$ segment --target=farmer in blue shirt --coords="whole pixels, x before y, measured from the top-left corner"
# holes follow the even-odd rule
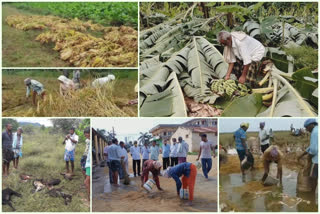
[[[163,164],[163,168],[164,170],[168,168],[167,167],[171,166],[170,165],[170,161],[169,157],[170,153],[170,145],[168,144],[168,140],[165,140],[163,145],[162,146],[162,152]]]
[[[311,133],[310,140],[310,145],[303,154],[298,157],[298,162],[304,155],[308,154],[312,159],[312,164],[309,176],[314,179],[313,180],[314,184],[313,185],[313,190],[316,190],[318,177],[318,124],[316,120],[317,119],[307,119],[304,124],[304,128],[305,127],[307,131]]]
[[[164,171],[163,176],[167,178],[171,178],[170,177],[174,179],[176,183],[177,194],[179,195],[181,187],[181,185],[183,189],[189,189],[189,200],[188,205],[192,205],[193,198],[194,194],[194,189],[196,178],[197,173],[197,169],[195,165],[191,163],[187,162],[183,162],[173,167],[168,167],[166,171]],[[181,179],[180,181],[180,177],[182,177]]]
[[[246,137],[247,139],[246,132],[249,127],[249,123],[241,123],[240,127],[234,134],[234,138],[236,146],[236,149],[240,160],[240,164],[241,166],[241,161],[245,159],[246,155],[250,154],[249,153],[246,143]],[[243,167],[240,167],[243,175],[244,175],[244,169],[241,168]]]

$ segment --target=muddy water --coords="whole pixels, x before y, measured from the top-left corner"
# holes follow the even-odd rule
[[[198,170],[195,188],[193,206],[186,206],[186,201],[180,199],[177,195],[175,181],[171,179],[160,177],[160,184],[164,191],[159,191],[155,188],[151,193],[147,193],[144,189],[140,187],[141,184],[140,177],[136,177],[130,176],[130,185],[125,185],[121,184],[120,187],[116,187],[109,184],[108,171],[106,167],[96,167],[93,177],[93,211],[100,211],[109,212],[114,211],[129,212],[127,211],[136,212],[162,212],[213,212],[217,211],[217,182],[216,175],[217,173],[216,158],[212,165],[214,166],[209,175],[210,179],[208,181],[203,177],[201,169]],[[197,158],[192,156],[189,160],[191,162]],[[132,168],[130,163],[129,168],[130,173],[132,173]]]
[[[285,167],[283,169],[283,186],[276,186],[266,187],[260,183],[263,174],[263,170],[259,162],[256,170],[246,172],[244,181],[241,173],[235,173],[234,171],[230,173],[222,172],[225,170],[221,167],[221,173],[219,178],[220,186],[220,208],[224,211],[240,211],[244,212],[257,211],[265,212],[269,211],[278,212],[316,212],[318,209],[316,193],[300,193],[296,191],[297,179],[297,172],[296,172]],[[272,165],[270,174],[276,175],[277,170],[276,165]],[[235,158],[232,157],[229,161],[234,162]],[[240,167],[236,167],[240,172]]]

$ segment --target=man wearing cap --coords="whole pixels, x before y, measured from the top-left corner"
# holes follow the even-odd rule
[[[256,73],[259,70],[260,62],[264,56],[265,52],[265,47],[257,40],[247,35],[243,32],[232,32],[230,33],[226,31],[222,31],[217,34],[217,39],[220,44],[224,46],[224,51],[223,55],[225,60],[229,65],[227,73],[225,78],[226,80],[230,79],[230,76],[232,72],[236,75],[240,83],[245,83],[246,80],[255,81]]]
[[[156,161],[159,159],[160,150],[158,146],[157,145],[156,141],[154,141],[153,140],[152,145],[150,149],[150,159]]]
[[[22,157],[22,151],[23,139],[22,135],[23,131],[21,127],[20,126],[17,130],[17,132],[13,134],[13,142],[12,146],[14,154],[13,165],[13,166],[16,170],[18,168],[19,158],[20,157]]]
[[[247,148],[246,139],[247,139],[246,132],[249,127],[249,123],[242,123],[241,122],[240,127],[234,134],[234,138],[236,146],[236,148],[240,162],[240,166],[243,159],[244,160],[247,154],[248,155],[249,155],[248,146]],[[243,175],[245,175],[244,171],[245,170],[240,167]]]
[[[269,134],[268,134],[266,129],[264,129],[265,125],[265,122],[260,122],[259,139],[261,150],[263,154],[267,148],[268,148],[270,143],[269,140]]]
[[[134,146],[131,146],[130,148],[130,152],[133,162],[133,166],[132,164],[133,168],[134,176],[135,178],[138,172],[138,176],[141,176],[140,173],[141,160],[140,156],[141,152],[141,148],[137,146],[137,141],[134,141]]]
[[[178,153],[177,151],[178,162],[179,164],[187,161],[187,155],[189,151],[189,145],[184,141],[182,137],[179,137],[178,140]]]
[[[12,134],[12,124],[8,123],[7,125],[6,123],[6,129],[2,134],[2,159],[3,163],[2,168],[2,174],[4,177],[8,176],[9,172],[10,164],[11,160],[13,160],[14,156],[14,154],[12,150],[13,137]]]
[[[66,163],[66,173],[70,173],[69,166],[69,162],[71,162],[71,172],[73,176],[74,174],[74,165],[75,153],[75,149],[79,139],[78,135],[75,134],[75,128],[73,127],[69,129],[69,134],[66,136],[64,141],[65,147],[64,159]]]
[[[202,141],[200,143],[200,151],[197,159],[196,159],[198,162],[199,158],[201,158],[201,162],[203,174],[206,179],[208,179],[208,174],[210,171],[212,167],[212,159],[211,150],[214,154],[214,147],[213,142],[209,141],[208,142],[207,135],[205,134],[201,134],[201,139]]]
[[[36,95],[38,95],[42,97],[43,100],[45,96],[45,92],[43,84],[35,80],[28,78],[27,77],[24,81],[25,84],[27,89],[26,94],[26,98],[28,98],[32,90],[32,99],[33,105],[36,105]]]
[[[148,160],[144,162],[143,166],[143,170],[141,178],[141,188],[148,180],[149,172],[151,172],[153,176],[153,180],[154,180],[158,189],[158,190],[162,191],[163,190],[160,186],[159,175],[160,175],[160,171],[162,166],[161,162],[158,161]]]
[[[280,181],[281,186],[282,184],[282,167],[283,155],[278,146],[272,145],[264,152],[262,160],[263,162],[264,170],[264,174],[262,178],[262,182],[264,182],[268,176],[270,167],[270,164],[274,162],[275,164],[276,162],[278,170],[277,173],[277,177]]]
[[[310,145],[302,155],[298,157],[298,161],[299,160],[305,155],[308,154],[312,159],[312,165],[311,167],[309,176],[313,179],[314,184],[313,185],[313,190],[316,190],[318,177],[318,124],[316,120],[317,119],[309,119],[305,121],[304,126],[305,127],[307,131],[311,133],[310,140]]]
[[[197,169],[195,165],[191,163],[187,162],[185,162],[177,165],[173,167],[168,167],[166,171],[164,171],[163,176],[167,178],[172,178],[175,180],[176,184],[177,195],[179,196],[181,187],[184,189],[189,189],[189,200],[188,205],[192,205],[192,202],[194,198],[194,189],[196,178],[197,173]],[[180,181],[180,177],[182,177],[181,179]]]

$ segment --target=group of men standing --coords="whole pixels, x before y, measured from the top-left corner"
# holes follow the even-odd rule
[[[15,133],[12,133],[12,124],[9,123],[5,125],[6,129],[2,134],[2,162],[3,160],[2,167],[2,175],[6,178],[9,174],[10,162],[13,161],[13,166],[16,170],[18,168],[19,160],[20,157],[22,157],[22,155],[23,135],[22,137],[23,130],[20,126]]]

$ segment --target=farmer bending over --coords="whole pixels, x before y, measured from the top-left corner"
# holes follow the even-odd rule
[[[158,190],[162,191],[163,190],[160,186],[159,175],[160,175],[160,171],[162,166],[161,162],[152,160],[148,160],[144,162],[143,167],[143,172],[141,178],[141,188],[148,180],[148,176],[150,171],[151,172],[153,176],[153,179],[156,183],[156,187],[157,185]]]
[[[164,172],[163,176],[167,178],[171,178],[170,177],[174,179],[176,183],[176,188],[178,196],[179,196],[181,185],[183,189],[189,189],[189,200],[188,205],[192,205],[193,198],[194,194],[194,188],[196,179],[197,171],[196,166],[193,164],[188,162],[184,162],[177,165],[173,167],[168,167],[166,171]],[[181,175],[182,177],[180,181],[180,179]]]
[[[279,147],[272,145],[264,152],[263,157],[264,174],[262,178],[262,182],[264,182],[268,176],[270,167],[270,164],[273,162],[277,164],[278,171],[277,172],[277,177],[280,181],[280,185],[282,185],[282,163],[283,155],[279,148]]]
[[[65,144],[65,150],[64,159],[66,162],[66,173],[70,173],[69,166],[69,162],[71,162],[71,172],[73,176],[74,174],[74,166],[75,152],[75,148],[79,138],[78,135],[75,134],[75,129],[73,126],[71,129],[70,127],[69,133],[65,138],[64,142]]]
[[[13,134],[13,142],[12,146],[14,154],[13,165],[16,170],[18,168],[19,158],[20,157],[22,157],[22,151],[23,139],[22,135],[23,131],[21,127],[20,126],[17,130],[17,132]]]
[[[68,95],[70,92],[71,91],[75,89],[75,86],[73,81],[62,75],[60,76],[59,76],[58,80],[60,83],[60,89],[59,87],[60,95],[63,96]]]
[[[31,90],[33,92],[32,95],[32,99],[33,105],[36,105],[36,95],[38,95],[42,97],[42,99],[44,99],[46,94],[45,93],[44,86],[39,82],[35,80],[28,78],[24,80],[24,82],[27,88],[26,97],[28,98],[30,94]]]
[[[224,46],[224,53],[223,53],[225,61],[229,64],[228,70],[225,78],[226,80],[230,79],[230,76],[232,72],[236,75],[240,83],[245,83],[246,79],[254,82],[256,78],[256,73],[259,68],[259,63],[264,56],[265,51],[265,47],[257,40],[247,35],[243,32],[232,32],[230,33],[226,31],[222,31],[217,34],[217,39],[220,44]]]

